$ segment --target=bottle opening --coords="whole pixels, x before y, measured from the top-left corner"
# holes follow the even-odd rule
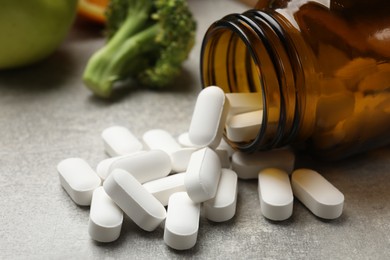
[[[262,17],[261,12],[253,10],[242,14],[231,14],[213,24],[207,32],[202,45],[201,64],[202,83],[204,87],[211,85],[216,85],[220,87],[227,93],[259,93],[263,112],[260,130],[254,139],[244,142],[229,142],[235,147],[241,150],[249,152],[283,146],[294,134],[293,127],[296,109],[295,94],[295,80],[290,63],[290,59],[285,47],[274,27],[276,27]]]

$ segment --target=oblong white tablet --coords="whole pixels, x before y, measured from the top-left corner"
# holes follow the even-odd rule
[[[186,192],[178,192],[171,195],[168,205],[167,217],[165,222],[164,237],[164,242],[170,247],[177,250],[184,250],[192,248],[196,244],[199,225],[200,211],[200,204],[192,201],[188,196]]]
[[[285,171],[279,169],[273,168],[267,168],[259,172],[258,177],[258,190],[260,202],[261,211],[263,216],[271,220],[277,221],[281,221],[287,219],[292,215],[293,207],[293,194],[290,183],[289,176]]]
[[[342,213],[344,201],[344,195],[335,187],[316,171],[308,169],[299,169],[294,171],[291,178],[291,182],[294,195],[315,215],[321,218],[328,219],[334,219],[339,217]]]
[[[226,126],[226,135],[229,140],[235,142],[248,142],[256,138],[261,128],[263,117],[263,110],[254,111],[238,114],[233,116],[227,121]]]
[[[103,185],[105,191],[110,197],[138,226],[147,231],[152,231],[166,218],[166,211],[163,205],[151,194],[146,190],[138,180],[129,173],[121,169],[115,169],[105,181]]]
[[[171,161],[172,165],[172,171],[175,172],[181,172],[186,171],[191,157],[193,153],[199,149],[200,148],[191,147],[187,147],[185,148],[181,148],[178,150],[170,154]]]
[[[147,182],[143,184],[144,188],[155,197],[165,206],[167,207],[169,198],[173,193],[185,191],[184,181],[185,173],[178,173],[176,174],[170,175],[166,177],[151,181]]]
[[[261,93],[226,93],[225,95],[229,102],[229,117],[237,114],[249,112],[262,109],[263,108],[262,95]]]
[[[123,155],[131,153],[142,150],[143,146],[141,142],[130,132],[130,130],[125,127],[121,126],[111,126],[111,127],[104,129],[101,135],[104,143],[105,150],[107,154],[113,157],[116,156]]]
[[[210,148],[206,147],[193,153],[190,160],[185,176],[185,180],[184,181],[187,192],[190,198],[195,202],[203,202],[210,199],[214,197],[216,193],[221,173],[221,164],[218,155]]]
[[[93,240],[101,242],[110,242],[114,241],[118,238],[120,234],[123,221],[123,213],[121,209],[117,206],[105,192],[103,187],[98,187],[93,193],[90,211],[90,215],[89,219],[88,230],[90,236]]]
[[[214,148],[218,146],[221,140],[228,110],[228,102],[222,89],[213,85],[202,90],[198,96],[191,121],[189,131],[189,138],[192,143],[199,146],[207,146]]]
[[[217,222],[221,222],[226,221],[234,217],[236,211],[237,191],[237,183],[237,175],[233,170],[223,168],[218,187],[217,192],[215,197],[203,203],[203,209],[205,210],[205,214],[206,218],[212,221]]]
[[[142,138],[146,145],[152,150],[160,149],[169,154],[170,154],[180,149],[181,147],[179,143],[176,140],[170,133],[165,130],[161,129],[153,129],[148,131],[143,134]]]
[[[187,132],[180,134],[177,138],[178,143],[183,147],[200,147],[202,146],[198,146],[192,143],[189,138],[189,133]]]
[[[186,170],[189,162],[190,157],[193,152],[197,150],[197,149],[193,147],[189,148],[190,147],[182,148],[181,146],[172,135],[168,132],[164,130],[160,129],[153,129],[145,132],[143,136],[143,140],[147,146],[151,149],[157,149],[161,150],[165,152],[170,156],[172,165],[172,172],[182,172]]]
[[[108,177],[111,164],[115,161],[126,156],[130,156],[130,154],[129,154],[127,155],[117,156],[105,159],[99,162],[96,168],[96,172],[101,179],[104,180]],[[131,154],[132,155],[139,153],[146,152],[144,151],[140,151]]]
[[[61,161],[57,166],[57,170],[59,174],[60,182],[62,186],[76,204],[83,206],[87,206],[91,204],[92,195],[94,190],[101,185],[101,180],[95,172],[86,161],[80,158],[69,158]]]
[[[268,168],[277,168],[281,169],[285,171],[289,174],[293,171],[295,162],[295,156],[291,149],[287,148],[281,148],[268,151],[257,152],[249,154],[238,151],[235,152],[232,157],[232,168],[237,174],[240,179],[254,179],[258,178],[258,173],[262,170]]]
[[[171,171],[171,162],[170,158],[167,153],[160,150],[151,150],[149,151],[141,152],[124,156],[118,159],[113,161],[109,167],[109,173],[116,169],[122,169],[126,171],[131,173],[138,181],[142,183],[167,176]]]

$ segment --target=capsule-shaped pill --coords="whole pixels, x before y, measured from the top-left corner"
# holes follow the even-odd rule
[[[189,137],[189,133],[187,132],[180,134],[177,138],[178,143],[183,147],[200,147],[202,146],[198,146],[192,143]]]
[[[170,156],[172,165],[172,172],[181,172],[185,171],[188,165],[189,160],[192,153],[198,149],[194,148],[195,147],[189,148],[182,148],[181,146],[171,134],[164,130],[160,129],[154,129],[146,132],[143,136],[143,140],[147,146],[151,149],[157,149],[161,150],[165,152]]]
[[[144,188],[163,204],[161,205],[167,206],[168,204],[169,198],[173,193],[185,191],[184,181],[185,173],[178,173],[176,174],[170,175],[166,177],[147,182],[143,184]]]
[[[138,180],[129,173],[121,169],[115,169],[105,181],[103,185],[105,191],[110,197],[138,226],[147,231],[151,231],[157,228],[157,226],[166,218],[166,211],[163,205],[151,194],[146,190]]]
[[[238,114],[243,113],[249,112],[257,110],[261,110],[263,108],[262,103],[262,94],[260,93],[225,93],[226,97],[229,102],[229,113],[228,117]]]
[[[112,157],[131,153],[142,150],[143,146],[141,142],[130,132],[130,130],[122,126],[112,126],[103,130],[101,135],[104,143],[105,151]]]
[[[198,148],[192,148],[188,147],[186,148],[182,148],[170,154],[170,156],[172,164],[172,171],[175,172],[182,172],[186,171],[191,157],[194,152],[198,150]]]
[[[227,137],[230,141],[237,142],[247,142],[255,139],[259,132],[262,124],[263,116],[263,110],[254,111],[238,114],[233,116],[227,121],[226,126],[226,133]]]
[[[146,145],[152,150],[160,149],[169,154],[176,151],[180,149],[181,147],[180,145],[170,133],[162,129],[153,129],[144,133],[143,137],[142,138]]]
[[[204,208],[206,218],[212,221],[217,222],[223,222],[228,220],[234,217],[236,211],[237,193],[238,188],[237,175],[233,170],[223,168],[218,186],[217,192],[215,197],[203,203],[203,210]]]
[[[232,157],[232,168],[237,174],[240,179],[254,179],[258,178],[258,173],[262,170],[268,168],[277,168],[281,169],[285,171],[289,174],[293,171],[295,162],[295,155],[290,149],[286,148],[281,148],[268,151],[264,151],[248,154],[238,151],[235,152]]]
[[[221,173],[221,164],[218,155],[210,148],[207,147],[193,153],[190,160],[185,176],[185,180],[184,181],[187,192],[189,196],[193,201],[198,203],[203,202],[210,199],[214,197],[216,193]]]
[[[142,183],[167,176],[171,171],[171,161],[169,156],[164,152],[160,150],[153,150],[149,151],[141,152],[124,156],[113,161],[109,167],[109,174],[115,169],[122,169],[126,171],[131,173],[138,181]]]
[[[342,213],[344,201],[344,195],[321,175],[316,171],[308,169],[299,169],[294,171],[291,178],[291,182],[294,195],[315,215],[321,218],[328,219],[334,219],[339,217]]]
[[[96,168],[96,172],[100,178],[104,181],[108,176],[110,172],[110,168],[113,162],[121,158],[128,156],[136,155],[138,153],[142,153],[146,151],[140,151],[135,153],[119,156],[111,157],[103,160],[99,162]]]
[[[69,158],[60,162],[57,166],[57,170],[59,174],[60,182],[62,186],[76,204],[83,206],[87,206],[91,204],[92,195],[94,190],[101,185],[101,180],[95,172],[86,161],[80,158]]]
[[[221,140],[228,110],[228,102],[222,89],[213,85],[202,90],[198,96],[191,121],[189,131],[189,138],[192,143],[199,146],[208,146],[215,149],[219,144]]]
[[[192,248],[196,244],[198,232],[199,225],[200,211],[200,204],[192,201],[188,196],[186,192],[178,192],[171,195],[168,205],[167,217],[165,222],[164,237],[164,242],[170,247],[177,250],[184,250]]]
[[[123,213],[121,209],[117,206],[105,192],[103,187],[98,187],[93,193],[90,211],[90,215],[89,219],[88,230],[90,236],[93,240],[101,242],[110,242],[114,241],[118,238],[120,234],[123,221]]]
[[[293,194],[290,183],[289,176],[285,171],[279,169],[273,168],[266,168],[258,173],[258,190],[260,202],[260,206],[263,216],[271,220],[277,221],[281,221],[287,219],[292,215],[293,207]]]

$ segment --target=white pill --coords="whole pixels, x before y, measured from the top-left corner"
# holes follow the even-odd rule
[[[187,191],[185,190],[184,181],[185,173],[178,173],[166,177],[151,181],[147,182],[143,184],[144,188],[156,198],[165,206],[167,206],[169,198],[173,193],[178,192]]]
[[[142,138],[145,143],[149,148],[149,149],[154,150],[158,149],[162,150],[168,154],[170,154],[180,149],[181,147],[180,145],[170,133],[164,130],[160,129],[154,129],[146,132],[144,134]]]
[[[228,110],[228,102],[222,89],[213,86],[204,88],[198,96],[191,121],[189,131],[189,138],[192,143],[199,146],[207,146],[214,148],[218,146],[221,140]]]
[[[98,187],[93,193],[90,211],[90,215],[89,219],[88,230],[90,237],[94,240],[101,242],[110,242],[114,241],[118,238],[120,234],[123,221],[123,213],[121,209],[117,206],[105,192],[103,187]]]
[[[124,155],[127,154],[142,150],[143,146],[141,142],[126,128],[122,126],[113,126],[105,129],[101,134],[107,154],[113,157],[114,156]]]
[[[195,202],[203,202],[210,199],[214,197],[216,193],[221,173],[221,164],[218,155],[210,148],[206,147],[193,153],[190,160],[185,176],[185,180],[184,181],[187,192],[190,198]]]
[[[160,150],[153,150],[149,151],[141,152],[124,156],[112,162],[109,168],[109,173],[116,169],[122,169],[126,171],[131,173],[138,181],[142,183],[167,176],[171,171],[171,161],[169,156],[164,152]]]
[[[240,179],[254,179],[258,178],[258,173],[262,170],[268,168],[277,168],[281,169],[285,171],[289,174],[293,171],[295,162],[295,158],[294,154],[290,149],[286,148],[281,148],[268,151],[257,152],[249,154],[238,151],[233,154],[232,159],[232,168],[237,174]]]
[[[198,146],[194,144],[193,144],[189,138],[189,133],[187,132],[180,134],[177,139],[179,144],[183,147],[200,147],[202,146]]]
[[[155,129],[147,131],[143,136],[143,139],[146,145],[151,149],[157,149],[161,150],[165,152],[170,156],[172,165],[172,172],[181,172],[185,171],[188,165],[189,160],[192,153],[198,149],[194,148],[182,148],[181,146],[175,139],[171,134],[164,130],[160,129]]]
[[[268,168],[261,171],[258,175],[258,190],[260,202],[261,211],[263,216],[271,220],[277,221],[281,221],[287,219],[292,215],[293,207],[293,194],[290,183],[289,176],[285,171],[279,169],[273,168]]]
[[[192,147],[188,147],[186,148],[182,148],[170,154],[171,161],[172,165],[172,171],[175,172],[181,172],[186,171],[191,157],[193,153],[199,149],[199,148]]]
[[[200,204],[192,201],[188,196],[186,192],[178,192],[171,195],[168,205],[167,217],[165,222],[164,237],[164,241],[168,246],[177,250],[184,250],[192,248],[196,244],[199,225],[200,211]]]
[[[83,206],[87,206],[91,204],[92,195],[94,190],[101,185],[101,180],[95,172],[86,161],[80,158],[69,158],[60,162],[57,166],[57,170],[59,174],[60,182],[62,186],[76,204]]]
[[[99,162],[96,168],[96,172],[101,179],[104,180],[108,177],[109,173],[109,169],[112,163],[120,158],[122,158],[129,155],[129,154],[127,155],[117,156],[105,159]],[[133,154],[145,152],[146,151],[139,151],[141,152],[137,152],[133,153]]]
[[[238,114],[233,116],[227,121],[226,126],[226,135],[229,140],[235,142],[247,142],[255,139],[259,132],[261,128],[263,117],[263,110],[258,110],[256,111],[249,112]]]
[[[206,218],[212,221],[217,222],[221,222],[226,221],[234,217],[236,211],[237,191],[237,174],[233,171],[229,169],[222,169],[222,172],[217,191],[216,196],[210,200],[206,201],[203,205],[205,212]]]
[[[147,231],[151,231],[157,228],[157,226],[166,218],[166,211],[163,205],[151,194],[146,190],[138,180],[129,173],[121,169],[115,169],[105,181],[103,184],[104,189],[109,196],[138,226]]]
[[[237,114],[259,110],[263,108],[262,101],[262,94],[260,93],[226,93],[225,95],[229,102],[229,117]]]
[[[291,182],[294,195],[315,215],[321,218],[328,219],[334,219],[339,217],[342,213],[344,201],[344,195],[335,187],[316,171],[308,169],[298,169],[293,172]]]
[[[228,163],[226,158],[226,154],[227,152],[228,159],[231,157],[234,152],[234,149],[222,138],[220,143],[215,150],[219,156],[221,160],[222,166],[224,168],[228,168],[231,166],[227,166],[227,163],[231,164],[230,163],[230,159]],[[186,132],[178,136],[178,141],[181,146],[188,148],[193,148],[197,149],[202,147],[194,145],[189,139],[188,132]]]

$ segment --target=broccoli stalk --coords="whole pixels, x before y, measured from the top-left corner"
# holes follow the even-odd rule
[[[150,87],[163,87],[171,83],[180,73],[182,63],[186,59],[194,44],[195,31],[196,25],[194,20],[185,0],[111,0],[107,13],[107,24],[108,42],[90,58],[83,74],[83,82],[96,94],[103,97],[109,97],[115,82],[129,78],[135,79],[142,85]]]

